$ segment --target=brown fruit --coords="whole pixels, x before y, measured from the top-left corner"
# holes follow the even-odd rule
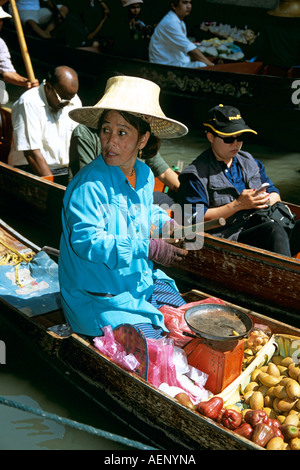
[[[246,386],[245,391],[246,394],[247,392],[257,390],[259,388],[259,384],[257,382],[253,381],[252,381]]]
[[[274,364],[270,362],[268,365],[267,372],[269,374],[273,376],[278,377],[280,376],[280,373],[278,367]]]
[[[296,380],[300,374],[300,368],[295,366],[294,364],[290,364],[290,366],[288,368],[288,373],[290,377]]]
[[[297,414],[290,414],[285,418],[284,423],[286,425],[292,425],[297,427],[299,424],[299,419]]]
[[[297,401],[290,398],[282,398],[284,399],[279,399],[279,400],[276,405],[279,410],[283,412],[287,412],[291,410],[295,404],[296,402]],[[273,403],[274,405],[274,402]]]
[[[250,408],[253,410],[259,410],[263,408],[264,404],[264,398],[261,392],[257,391],[254,391],[250,398],[249,405],[250,403]]]
[[[274,389],[273,394],[274,392],[275,397],[282,399],[283,398],[287,398],[289,397],[288,393],[287,395],[286,386],[279,384],[275,386]]]
[[[271,387],[276,385],[280,382],[280,378],[270,374],[261,372],[258,376],[259,381],[264,385],[268,387]]]
[[[290,357],[285,357],[283,360],[282,358],[281,365],[287,367],[292,363],[293,363],[293,359]]]
[[[300,450],[300,438],[295,438],[293,439],[289,442],[289,444],[291,449],[294,450]]]
[[[286,392],[289,397],[289,398],[294,399],[300,398],[300,385],[296,380],[292,380],[288,382],[285,387]]]
[[[284,440],[280,437],[273,437],[268,443],[266,447],[267,450],[283,450],[285,446],[284,445]]]

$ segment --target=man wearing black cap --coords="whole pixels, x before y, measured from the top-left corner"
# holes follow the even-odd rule
[[[261,162],[253,158],[251,154],[241,150],[245,137],[250,134],[258,134],[254,130],[247,126],[238,109],[220,104],[209,111],[207,119],[204,123],[207,138],[211,147],[205,151],[183,170],[179,178],[180,182],[180,187],[177,194],[177,202],[182,206],[185,223],[191,225],[201,210],[204,215],[204,222],[222,217],[226,219],[226,225],[210,232],[217,236],[240,242],[279,253],[288,256],[294,255],[299,251],[300,227],[298,221],[290,234],[281,224],[269,221],[250,227],[249,220],[255,210],[268,208],[280,200],[279,191],[268,177]],[[263,183],[266,187],[257,192]]]

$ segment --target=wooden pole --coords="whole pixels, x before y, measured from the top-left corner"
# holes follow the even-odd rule
[[[183,237],[185,235],[194,234],[198,232],[206,232],[206,231],[221,227],[226,225],[226,221],[225,219],[221,217],[221,218],[205,222],[201,222],[197,224],[189,226],[183,227],[179,226],[174,228],[174,238],[179,239]]]
[[[22,25],[20,20],[18,11],[15,0],[9,0],[11,5],[12,14],[14,22],[18,37],[20,47],[27,74],[29,81],[32,82],[35,80],[35,77],[31,62],[24,35]]]

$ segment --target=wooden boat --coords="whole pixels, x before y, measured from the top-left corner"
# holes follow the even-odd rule
[[[141,377],[131,372],[126,371],[98,351],[90,340],[72,332],[66,325],[62,310],[57,305],[54,309],[42,307],[45,297],[41,301],[37,298],[37,312],[33,313],[30,309],[15,305],[14,299],[2,294],[0,298],[1,306],[0,312],[1,318],[32,345],[35,351],[45,356],[50,364],[65,375],[73,384],[78,386],[95,404],[109,406],[114,414],[125,419],[133,427],[140,430],[152,444],[159,448],[177,451],[207,449],[233,450],[252,449],[260,450],[262,448],[193,410],[189,409],[155,387]],[[1,220],[0,227],[0,259],[8,251],[14,255],[21,253],[22,257],[31,259],[42,253],[38,246],[21,236]],[[285,334],[300,338],[300,330],[254,312],[226,303],[251,316],[252,322],[267,325],[274,333]],[[183,296],[189,302],[209,298],[208,294],[193,289]]]
[[[207,290],[213,294],[224,297],[230,301],[238,303],[284,321],[288,321],[295,326],[299,325],[300,305],[299,299],[300,285],[300,261],[246,245],[218,238],[205,232],[203,246],[200,250],[190,251],[187,257],[181,262],[179,266],[171,270],[165,269],[181,285],[189,284],[192,280],[194,286],[200,289]],[[48,181],[0,162],[0,214],[28,235],[36,228],[38,240],[43,240],[43,245],[58,247],[61,230],[61,210],[65,187],[57,183]],[[291,210],[300,218],[300,206],[290,205]]]
[[[94,105],[101,97],[108,77],[117,72],[122,74],[142,77],[153,81],[161,87],[161,100],[162,108],[167,115],[185,123],[192,130],[200,130],[209,109],[219,103],[229,104],[239,108],[248,124],[258,131],[258,135],[255,141],[271,145],[284,145],[285,149],[298,150],[298,131],[300,123],[300,116],[298,92],[300,68],[294,68],[270,66],[261,62],[231,62],[195,70],[186,68],[156,64],[143,60],[117,56],[102,52],[97,53],[81,48],[73,48],[28,35],[26,35],[26,41],[36,75],[41,80],[45,77],[45,73],[51,65],[66,64],[77,70],[80,80],[80,95],[85,105]],[[16,34],[14,29],[5,28],[2,34],[18,66],[23,66]],[[280,122],[280,132],[274,132],[278,127]],[[287,131],[290,139],[285,139]],[[48,52],[45,58],[45,46]]]
[[[8,165],[0,161],[0,208],[2,216],[12,224],[15,218],[18,229],[20,224],[28,230],[38,230],[38,238],[42,227],[43,240],[43,244],[58,247],[61,231],[61,216],[62,202],[66,186],[55,181],[60,181],[61,176],[58,176],[53,182]]]
[[[230,241],[205,233],[203,240],[203,247],[198,250],[190,250],[186,258],[182,260],[177,268],[173,267],[170,273],[177,281],[188,282],[192,280],[196,286],[249,308],[257,309],[272,317],[287,321],[296,326],[300,326],[300,304],[299,300],[300,278],[300,260],[284,256],[237,242]],[[289,203],[290,210],[296,214],[298,220],[300,216],[300,207]]]

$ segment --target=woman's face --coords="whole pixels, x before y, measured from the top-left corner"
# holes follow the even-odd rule
[[[113,166],[119,166],[125,175],[131,175],[132,170],[136,160],[139,150],[144,148],[150,136],[149,132],[141,136],[140,137],[137,129],[125,120],[118,111],[111,110],[106,113],[100,131],[100,138],[103,158],[106,164]]]
[[[132,4],[129,8],[130,13],[132,17],[138,17],[140,15],[141,11],[141,5],[138,3],[134,4]]]
[[[230,144],[225,143],[222,138],[218,137],[207,131],[207,138],[211,144],[212,149],[218,161],[222,161],[228,165],[231,165],[233,159],[237,154],[241,150],[243,143],[236,140]]]

